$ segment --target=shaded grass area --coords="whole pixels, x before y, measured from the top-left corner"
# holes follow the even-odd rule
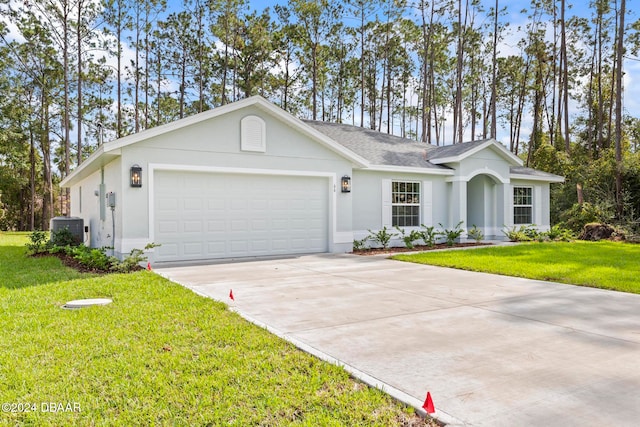
[[[0,233],[0,403],[33,404],[32,411],[0,412],[0,425],[36,425],[40,426],[165,425],[189,426],[216,425],[256,426],[260,425],[357,426],[430,425],[384,393],[353,380],[343,369],[323,362],[297,349],[292,345],[245,321],[222,304],[199,296],[148,271],[100,276],[82,274],[63,266],[57,258],[31,258],[24,256],[24,236]],[[114,299],[111,305],[66,311],[60,307],[71,299],[106,297]],[[71,411],[45,412],[51,403],[59,403]]]
[[[609,241],[591,242],[576,241],[570,242],[529,243],[510,246],[487,247],[471,250],[422,253],[411,255],[397,255],[392,259],[476,271],[601,288],[633,293],[640,293],[640,245]]]

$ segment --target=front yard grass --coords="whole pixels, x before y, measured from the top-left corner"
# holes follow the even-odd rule
[[[410,255],[395,255],[394,259],[399,260],[476,271],[601,288],[633,293],[640,293],[640,245],[612,241],[589,242],[566,242],[527,243],[510,246],[483,247],[471,250],[457,250],[437,252],[427,252]]]
[[[0,233],[0,405],[0,425],[74,426],[151,425],[194,426],[217,425],[255,426],[261,425],[356,426],[432,425],[382,392],[355,381],[341,368],[321,361],[230,312],[225,305],[200,296],[149,271],[98,276],[79,273],[62,265],[56,257],[34,258],[25,256],[26,235]],[[112,305],[65,311],[61,306],[72,299],[111,297]]]

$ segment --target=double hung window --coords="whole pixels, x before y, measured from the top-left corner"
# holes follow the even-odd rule
[[[532,212],[533,206],[532,191],[532,187],[514,187],[513,192],[514,220],[514,224],[518,225],[521,224],[532,224]]]
[[[415,182],[392,181],[392,225],[400,227],[416,227],[420,225],[420,182]]]

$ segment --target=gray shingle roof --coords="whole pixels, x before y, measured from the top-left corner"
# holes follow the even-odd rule
[[[544,178],[555,180],[564,177],[550,173],[534,169],[522,166],[510,166],[510,173],[513,174],[524,175],[533,177]]]
[[[428,153],[438,148],[435,146],[387,134],[369,129],[348,125],[317,121],[302,120],[308,125],[376,165],[383,165],[409,167],[415,167],[448,170],[449,168],[427,162]]]
[[[429,153],[427,159],[432,160],[441,158],[456,157],[476,148],[477,147],[484,144],[490,140],[484,139],[486,140],[481,140],[437,147]]]
[[[374,165],[385,166],[415,167],[438,170],[452,170],[449,167],[432,163],[432,160],[458,157],[487,143],[488,139],[445,146],[437,146],[391,135],[373,130],[349,125],[318,121],[303,120],[306,124],[362,157],[366,159]],[[564,177],[521,166],[511,166],[510,170],[511,174],[526,176],[540,180],[548,180],[552,182],[561,182]]]

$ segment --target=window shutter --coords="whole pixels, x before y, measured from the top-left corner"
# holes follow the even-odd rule
[[[433,200],[432,181],[422,181],[422,210],[423,208],[422,217],[422,223],[427,226],[433,226]]]
[[[383,179],[382,182],[382,227],[392,227],[392,187],[390,179]]]
[[[533,192],[533,198],[532,203],[534,212],[532,212],[533,216],[532,221],[534,224],[541,225],[543,220],[542,215],[542,187],[539,185],[535,185]]]

